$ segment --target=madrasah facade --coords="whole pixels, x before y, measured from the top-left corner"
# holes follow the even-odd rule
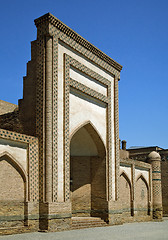
[[[54,231],[77,228],[83,225],[88,226],[112,225],[125,222],[144,221],[162,218],[162,202],[160,164],[160,155],[154,151],[148,155],[148,162],[143,162],[130,159],[127,152],[119,149],[118,84],[122,66],[102,52],[63,23],[51,14],[47,13],[34,21],[37,28],[37,39],[31,43],[31,60],[27,64],[27,74],[23,79],[23,99],[19,99],[18,106],[1,101],[0,118],[0,232],[37,231]]]

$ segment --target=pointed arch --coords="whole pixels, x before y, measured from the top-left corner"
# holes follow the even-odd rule
[[[86,121],[81,124],[75,128],[71,134],[69,140],[70,138],[70,143],[73,137],[80,129],[85,128],[93,140],[95,144],[97,147],[99,156],[102,157],[106,156],[106,149],[104,141],[101,136],[99,132],[92,122],[90,120]]]
[[[135,207],[139,213],[139,214],[143,214],[150,215],[150,196],[149,185],[146,179],[141,172],[136,178],[135,182],[136,184],[135,191],[136,189],[135,196]]]
[[[142,173],[138,175],[136,179],[136,181],[137,183],[140,178],[145,184],[147,188],[147,190],[149,190],[149,186],[145,178]]]
[[[74,136],[76,132],[79,132],[77,131],[83,127],[88,124],[92,124],[90,120],[86,120],[88,121],[85,121],[74,128],[71,134],[70,135],[69,141],[70,139],[70,142],[73,136]]]
[[[106,150],[105,145],[98,131],[91,121],[86,121],[81,124],[71,133],[70,138],[70,178],[71,180],[70,185],[72,208],[72,214],[75,216],[80,216],[81,213],[87,216],[100,216],[105,218],[106,214],[107,202],[107,183],[106,154]]]
[[[129,184],[131,190],[132,186],[131,182],[126,172],[123,170],[120,175],[120,177],[123,176]]]
[[[123,169],[122,172],[120,174],[120,181],[119,179],[120,185],[120,189],[119,194],[120,198],[119,201],[121,202],[123,209],[124,214],[130,214],[130,216],[132,216],[134,215],[133,210],[133,190],[131,180],[130,180],[128,175],[127,174]],[[129,189],[128,190],[127,184],[129,185]],[[125,184],[126,182],[126,186]]]
[[[5,160],[15,168],[21,176],[22,178],[25,183],[27,182],[27,177],[25,171],[21,165],[9,152],[5,151],[1,153],[0,154],[0,161],[5,159]]]
[[[21,224],[26,225],[27,223],[27,215],[28,211],[26,202],[28,201],[28,185],[27,176],[25,171],[21,165],[8,151],[3,151],[5,152],[0,153],[0,164],[1,170],[0,168],[1,173],[0,175],[1,179],[0,190],[0,198],[2,202],[7,200],[9,204],[7,205],[5,210],[7,215],[9,211],[10,212],[14,215],[19,213],[19,215],[24,222],[22,220]]]

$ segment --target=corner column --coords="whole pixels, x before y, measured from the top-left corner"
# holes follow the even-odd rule
[[[162,219],[162,210],[163,212],[162,205],[162,196],[161,179],[161,158],[159,154],[157,152],[153,151],[148,156],[148,160],[150,164],[151,162],[152,168],[152,180],[153,198],[153,218],[156,219]]]
[[[119,196],[119,173],[120,165],[119,148],[119,110],[118,93],[118,85],[119,77],[120,76],[116,75],[114,81],[114,115],[115,133],[115,167],[114,165],[115,173],[115,200],[117,200]]]
[[[52,48],[53,44],[53,40],[51,36],[46,36],[46,42],[45,63],[45,187],[45,201],[48,202],[52,202],[52,155],[53,151],[52,150],[53,141],[52,124],[53,126],[52,119],[53,119],[52,96],[53,74],[53,70],[52,65],[53,67],[52,60],[53,51]]]

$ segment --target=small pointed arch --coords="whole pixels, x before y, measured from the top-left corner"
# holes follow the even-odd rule
[[[145,184],[147,188],[147,190],[149,190],[149,186],[145,178],[142,173],[138,175],[136,179],[136,182],[139,182],[137,181],[141,179]]]
[[[135,190],[136,188],[135,198],[135,202],[136,208],[145,209],[147,215],[150,215],[150,203],[151,195],[149,185],[146,179],[143,175],[141,172],[136,178],[135,180],[136,184]]]
[[[133,208],[133,190],[131,181],[129,177],[125,171],[123,169],[122,172],[120,174],[120,178],[119,183],[120,181],[120,186],[121,190],[119,190],[120,200],[122,203],[123,208],[132,216],[134,215]],[[125,184],[126,183],[125,187],[123,184]]]
[[[130,187],[131,190],[132,185],[130,180],[128,176],[124,170],[123,170],[120,175],[120,177],[123,176],[128,183]]]
[[[5,151],[1,153],[0,154],[0,161],[4,160],[6,161],[14,167],[18,172],[21,176],[25,184],[27,181],[27,179],[25,171],[21,165],[11,154],[6,151]]]
[[[90,120],[88,120],[81,124],[77,127],[74,130],[71,134],[70,137],[70,142],[74,136],[80,129],[85,128],[85,129],[93,140],[96,146],[97,146],[98,154],[101,157],[105,157],[106,155],[106,148],[103,140],[99,132],[94,125]]]

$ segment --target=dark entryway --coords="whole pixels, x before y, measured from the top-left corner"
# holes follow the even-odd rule
[[[106,153],[105,149],[104,144],[99,135],[93,126],[89,123],[80,128],[73,136],[71,140],[70,151],[70,170],[71,186],[71,190],[72,212],[73,216],[96,216],[101,218],[106,219],[107,207],[106,181]]]

